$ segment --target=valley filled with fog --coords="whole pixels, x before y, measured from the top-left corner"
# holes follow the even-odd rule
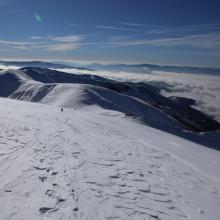
[[[220,70],[218,74],[201,73],[196,73],[172,72],[164,71],[162,66],[160,70],[154,70],[139,68],[137,68],[125,71],[118,70],[97,70],[93,71],[89,70],[80,70],[67,68],[58,70],[70,73],[87,74],[91,74],[112,79],[121,81],[144,82],[156,86],[160,88],[163,95],[168,96],[177,96],[189,98],[196,100],[196,105],[193,106],[205,113],[213,116],[216,120],[220,121],[220,96],[219,98],[220,90]]]

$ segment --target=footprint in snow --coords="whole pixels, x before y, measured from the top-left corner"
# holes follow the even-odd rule
[[[52,172],[51,175],[53,176],[55,176],[59,173],[57,172]]]
[[[47,167],[43,167],[33,166],[33,168],[35,168],[37,170],[45,170],[46,168]]]
[[[58,210],[50,207],[41,207],[39,210],[40,213],[43,214],[47,213],[49,211],[53,211],[53,212]]]
[[[45,182],[47,179],[47,177],[45,176],[40,176],[39,178],[41,182]]]

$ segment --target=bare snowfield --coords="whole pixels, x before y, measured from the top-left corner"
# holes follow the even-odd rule
[[[28,220],[85,219],[100,220],[104,219],[143,220],[153,219],[170,220],[184,219],[203,220],[219,220],[220,212],[220,152],[202,146],[127,119],[123,114],[113,111],[97,109],[93,106],[94,111],[64,109],[62,113],[59,107],[0,98],[1,111],[0,148],[0,219]]]

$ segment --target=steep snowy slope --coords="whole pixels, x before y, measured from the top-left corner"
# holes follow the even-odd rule
[[[30,220],[49,219],[53,220],[82,219],[90,219],[101,220],[105,219],[142,220],[148,219],[175,220],[187,219],[198,220],[217,220],[220,215],[220,152],[198,145],[177,137],[134,122],[128,121],[122,113],[100,109],[95,112],[65,109],[62,113],[58,107],[14,100],[0,98],[0,114],[1,118],[0,131],[0,220]]]

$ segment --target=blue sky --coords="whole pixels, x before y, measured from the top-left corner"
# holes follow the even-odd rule
[[[1,29],[0,36],[0,59],[15,59],[24,60],[28,59],[37,60],[59,60],[93,62],[155,63],[162,64],[182,65],[215,66],[220,67],[220,1],[216,0],[99,0],[0,0],[0,25]]]

